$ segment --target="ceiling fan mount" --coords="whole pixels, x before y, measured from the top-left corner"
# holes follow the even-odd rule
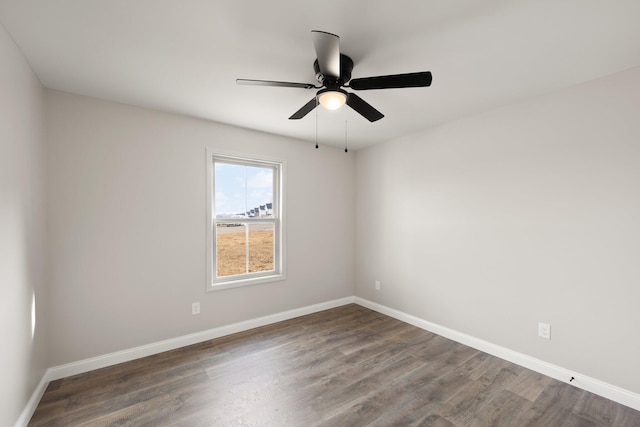
[[[430,86],[432,81],[432,74],[428,71],[400,74],[351,79],[354,64],[352,59],[346,55],[340,53],[339,40],[337,35],[322,31],[312,30],[312,36],[317,58],[313,64],[316,78],[321,86],[313,84],[263,80],[237,79],[237,83],[243,85],[271,86],[310,89],[320,89],[312,99],[292,115],[288,119],[301,119],[320,104],[329,109],[336,109],[346,104],[372,123],[385,116],[357,95],[342,89],[362,90],[387,89]]]
[[[336,85],[339,87],[343,86],[351,80],[351,75],[354,65],[353,60],[346,55],[340,53],[340,75],[336,78],[332,76],[325,76],[322,72],[319,65],[318,58],[314,61],[313,65],[317,81],[324,86],[329,87],[329,85]]]

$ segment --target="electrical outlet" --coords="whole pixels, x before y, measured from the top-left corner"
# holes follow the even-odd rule
[[[381,285],[380,281],[376,280],[374,283],[375,288],[376,290],[380,290],[381,289]]]
[[[544,338],[550,340],[551,338],[551,325],[545,323],[539,322],[538,329],[538,333],[539,337]]]
[[[196,302],[192,303],[192,315],[195,315],[200,314],[200,302]]]

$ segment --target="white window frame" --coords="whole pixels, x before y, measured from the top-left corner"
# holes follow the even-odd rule
[[[284,223],[283,219],[284,203],[284,173],[285,165],[284,161],[252,155],[217,153],[207,147],[206,151],[207,167],[206,199],[207,211],[207,248],[206,255],[207,277],[206,291],[214,291],[285,280],[284,239]],[[274,177],[272,209],[272,216],[266,218],[220,219],[215,217],[215,161],[251,166],[274,168]],[[249,273],[217,278],[216,273],[217,269],[215,232],[217,223],[249,223],[274,223],[274,271]]]

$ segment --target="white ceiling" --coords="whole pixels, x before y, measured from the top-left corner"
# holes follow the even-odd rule
[[[409,134],[440,123],[555,90],[640,65],[640,0],[378,0],[322,1],[276,0],[265,1],[199,0],[0,0],[0,20],[22,51],[44,86],[49,88],[192,116],[311,141],[316,137],[316,112],[296,122],[287,118],[315,95],[313,90],[235,85],[235,78],[275,80],[316,83],[312,66],[315,54],[309,30],[318,29],[341,35],[341,52],[355,60],[353,78],[429,70],[433,72],[433,85],[427,88],[362,91],[357,93],[387,117],[372,124],[348,108],[334,112],[318,109],[318,131],[320,143],[343,146],[347,120],[349,147],[355,149]]]

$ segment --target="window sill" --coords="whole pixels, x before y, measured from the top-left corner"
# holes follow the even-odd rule
[[[210,284],[207,288],[207,292],[217,291],[261,284],[280,281],[284,281],[286,278],[286,276],[281,274],[274,275],[264,276],[252,278],[233,280],[214,283]]]

